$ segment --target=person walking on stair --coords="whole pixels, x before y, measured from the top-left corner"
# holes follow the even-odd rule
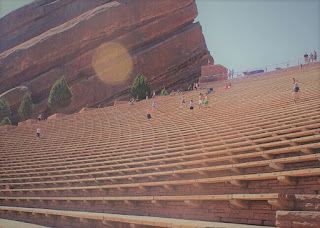
[[[298,84],[298,80],[297,79],[293,87],[292,91],[292,95],[294,102],[295,105],[300,99],[300,95],[299,92],[300,94],[300,89]]]
[[[199,109],[201,109],[203,102],[203,98],[204,100],[202,93],[199,93]]]
[[[305,51],[304,58],[305,64],[309,63],[308,62],[308,55]]]
[[[185,106],[185,100],[183,95],[181,98],[181,106]]]
[[[309,56],[309,62],[313,62],[314,56],[313,58],[313,53],[311,52]]]
[[[38,138],[40,138],[41,129],[39,128],[37,128],[36,133]]]
[[[208,107],[209,102],[208,99],[208,95],[206,94],[204,99],[204,103],[205,107]]]
[[[194,106],[192,98],[190,101],[190,106],[189,104],[190,108],[190,112],[192,116],[194,113]]]
[[[147,118],[150,119],[151,119],[151,109],[149,107],[147,110]]]
[[[155,112],[155,108],[156,104],[154,100],[152,103],[152,112],[154,113]]]

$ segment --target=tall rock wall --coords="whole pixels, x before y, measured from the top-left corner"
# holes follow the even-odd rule
[[[36,36],[52,28],[64,23],[81,14],[89,10],[111,1],[112,0],[65,0],[61,1],[43,0],[39,0],[24,6],[7,15],[0,20],[0,52],[7,50]]]
[[[19,86],[26,86],[32,93],[33,101],[44,108],[51,87],[56,79],[65,75],[74,95],[70,106],[62,111],[66,113],[71,113],[79,110],[85,106],[93,106],[110,104],[116,99],[128,99],[133,79],[139,74],[144,74],[148,79],[152,88],[157,91],[163,88],[178,88],[186,85],[200,76],[200,68],[209,61],[213,61],[207,49],[200,24],[193,22],[197,15],[197,8],[194,0],[181,0],[177,1],[167,0],[95,0],[91,1],[77,0],[58,0],[51,3],[47,0],[40,0],[19,9],[0,19],[1,52],[0,57],[0,94]],[[124,78],[120,80],[120,76],[125,74]]]

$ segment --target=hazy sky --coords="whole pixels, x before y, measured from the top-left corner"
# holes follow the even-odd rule
[[[15,9],[16,9],[24,5],[33,1],[34,0],[0,0],[0,17],[1,17],[7,14]]]
[[[276,63],[301,57],[307,52],[309,54],[315,50],[319,55],[320,47],[320,0],[215,0],[196,0],[198,7],[199,14],[198,19],[201,23],[208,48],[217,63],[224,65],[228,68],[232,68],[236,70],[243,70]]]
[[[320,51],[320,0],[196,0],[198,7],[199,15],[197,18],[201,23],[208,48],[217,64],[221,64],[234,71],[249,69],[302,57],[305,52],[309,53],[315,50],[319,55]],[[34,0],[0,0],[0,17],[17,8],[32,1]]]

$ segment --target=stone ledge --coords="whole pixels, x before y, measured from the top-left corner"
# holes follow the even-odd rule
[[[277,211],[276,214],[276,225],[277,227],[288,228],[312,228],[319,227],[320,221],[320,212],[308,211]]]
[[[19,128],[21,126],[29,126],[34,124],[38,122],[37,120],[33,119],[29,119],[18,123]]]
[[[51,120],[63,117],[64,116],[66,115],[61,113],[60,113],[56,113],[52,115],[47,118],[47,120]]]

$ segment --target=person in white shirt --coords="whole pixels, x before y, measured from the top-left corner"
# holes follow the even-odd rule
[[[41,129],[39,128],[38,127],[36,131],[37,133],[37,137],[41,137],[40,136]]]

